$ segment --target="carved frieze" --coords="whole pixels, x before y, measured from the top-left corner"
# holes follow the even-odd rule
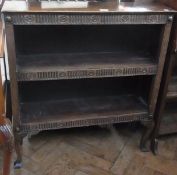
[[[22,132],[40,131],[44,130],[55,129],[69,128],[76,127],[90,126],[97,125],[104,125],[104,124],[128,122],[141,121],[147,120],[148,116],[148,114],[147,112],[143,112],[145,113],[137,114],[133,115],[113,116],[102,118],[89,119],[83,120],[67,121],[59,122],[61,121],[55,122],[37,123],[31,124],[33,123],[26,124],[22,124]],[[149,120],[151,120],[150,118]]]
[[[22,14],[5,14],[5,19],[7,22],[11,22],[16,25],[48,25],[52,24],[55,25],[59,24],[66,25],[72,25],[87,24],[91,25],[98,24],[96,25],[107,24],[164,24],[168,22],[169,18],[173,18],[173,16],[172,15],[154,14],[148,15],[150,14],[115,14],[111,13],[105,14],[82,14],[84,13],[76,14],[36,14],[34,13],[30,14],[24,13],[25,14],[21,13]]]
[[[25,81],[36,80],[40,80],[67,79],[71,79],[88,78],[107,77],[125,76],[144,75],[151,75],[156,74],[157,68],[156,64],[151,66],[147,67],[146,66],[138,67],[125,67],[115,68],[99,69],[81,70],[72,70],[49,72],[17,72],[17,77],[18,81]]]

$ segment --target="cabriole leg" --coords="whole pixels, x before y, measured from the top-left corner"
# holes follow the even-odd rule
[[[151,149],[154,155],[157,155],[158,153],[158,139],[154,138],[153,138],[151,142]]]
[[[25,136],[21,134],[17,133],[14,134],[15,138],[15,142],[14,140],[15,144],[15,149],[17,157],[16,161],[14,163],[14,168],[16,169],[20,169],[22,166],[22,153],[23,155],[22,151],[23,153],[22,149],[23,139]]]

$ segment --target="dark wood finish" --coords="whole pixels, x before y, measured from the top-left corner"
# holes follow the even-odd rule
[[[168,90],[169,86],[168,86],[172,77],[172,72],[176,57],[176,53],[175,55],[174,52],[171,52],[169,51],[167,55],[167,57],[164,70],[163,74],[162,83],[161,81],[161,86],[159,94],[158,101],[155,114],[155,119],[156,125],[155,127],[153,137],[155,138],[152,140],[156,140],[156,142],[153,142],[152,147],[154,153],[156,154],[157,152],[158,146],[157,148],[158,141],[157,139],[160,134],[165,134],[166,130],[167,132],[167,127],[168,127],[168,131],[166,134],[168,133],[168,135],[171,128],[173,133],[174,131],[174,126],[173,128],[168,126],[165,122],[165,127],[162,123],[162,119],[164,115],[164,109],[167,101],[170,100],[170,96],[169,94],[169,99],[167,98]],[[161,125],[163,127],[160,129]],[[172,47],[169,47],[170,50]]]
[[[5,23],[6,33],[6,37],[8,54],[9,68],[10,76],[10,80],[12,100],[12,114],[13,114],[12,118],[14,126],[13,127],[15,142],[14,140],[15,149],[17,153],[17,158],[16,165],[18,169],[18,162],[21,162],[22,157],[21,156],[21,142],[18,140],[22,140],[21,138],[23,137],[21,133],[19,132],[20,130],[20,121],[18,97],[18,90],[16,78],[16,71],[14,66],[16,63],[16,59],[15,61],[16,56],[15,47],[14,34],[13,36],[14,31],[14,27],[13,25],[9,23]]]
[[[175,121],[175,113],[173,109],[175,105],[176,97],[176,80],[175,76],[176,72],[176,60],[177,56],[176,52],[177,37],[176,22],[177,22],[176,18],[175,18],[171,35],[171,37],[168,52],[164,70],[162,82],[157,105],[155,117],[156,121],[156,126],[154,132],[154,138],[158,138],[159,135],[162,135],[177,132],[177,129]],[[175,9],[177,9],[177,2],[172,0],[169,0],[164,2],[166,4],[171,7]],[[157,143],[154,142],[153,147],[155,153],[157,150]],[[169,100],[171,102],[169,103],[174,103],[174,105],[168,105]]]
[[[89,77],[93,78],[104,77],[129,76],[136,75],[151,75],[156,74],[157,68],[156,49],[158,46],[158,41],[160,37],[161,27],[152,25],[144,26],[135,25],[123,26],[102,25],[98,26],[85,26],[80,25],[76,26],[46,26],[45,28],[42,26],[29,26],[25,27],[17,26],[15,28],[17,51],[17,64],[18,80],[21,81],[37,80],[58,79],[64,79],[85,78]],[[148,37],[153,37],[153,38],[150,42]],[[123,37],[128,33],[128,38]],[[31,37],[29,31],[33,33]],[[136,41],[137,45],[133,45]]]
[[[68,128],[73,127],[88,126],[100,124],[106,124],[113,123],[134,121],[143,120],[143,118],[147,118],[148,114],[146,105],[142,105],[141,98],[139,99],[134,95],[123,95],[121,96],[115,96],[91,97],[75,99],[62,100],[47,102],[25,103],[21,105],[21,114],[23,118],[22,120],[23,126],[25,131],[35,130],[40,130],[62,128]],[[60,106],[60,108],[57,107]]]
[[[19,114],[18,93],[16,77],[16,70],[14,66],[12,66],[16,64],[16,59],[15,61],[16,56],[15,47],[14,37],[13,33],[14,33],[13,25],[9,23],[5,23],[6,33],[7,46],[9,62],[9,69],[11,77],[11,88],[12,100],[12,104],[13,116],[15,116],[13,121],[18,128],[20,120],[17,118],[19,118]]]
[[[165,74],[162,82],[161,93],[161,94],[159,97],[157,112],[156,114],[157,126],[155,133],[156,137],[157,137],[160,135],[168,134],[172,133],[177,132],[176,123],[175,125],[175,120],[172,122],[171,122],[173,119],[175,115],[175,113],[173,113],[173,108],[176,108],[176,102],[177,98],[176,93],[176,76],[172,76],[173,74],[173,72],[176,67],[174,67],[176,61],[177,55],[177,54],[173,53],[172,52],[170,56],[169,54],[169,59],[170,57],[168,64],[166,64]],[[167,105],[167,102],[174,103],[174,105]],[[169,118],[170,119],[163,119],[165,116]],[[169,120],[169,124],[168,122]]]
[[[62,8],[54,2],[7,1],[3,8],[7,40],[7,47],[9,55],[9,63],[11,82],[11,87],[14,131],[16,147],[17,157],[16,167],[20,167],[20,163],[22,159],[22,151],[21,149],[23,138],[27,133],[50,129],[64,128],[135,121],[141,121],[145,128],[140,144],[141,151],[148,151],[149,149],[147,145],[154,127],[154,113],[161,80],[173,17],[175,11],[160,3],[151,2],[147,3],[133,2],[125,2],[119,3],[115,1],[84,2],[85,8]],[[54,4],[55,8],[48,7]],[[76,6],[81,2],[75,2]]]
[[[156,74],[157,70],[157,65],[147,57],[140,56],[134,55],[130,53],[107,53],[101,52],[103,53],[89,53],[53,54],[23,56],[19,58],[18,66],[17,70],[18,72],[17,76],[19,81],[40,80],[64,79],[71,79],[84,78],[91,77],[89,78],[104,77],[128,76],[141,75],[152,75]],[[53,64],[55,61],[55,65]]]
[[[15,31],[17,44],[17,65],[18,79],[19,81],[30,80],[62,79],[84,78],[91,77],[91,78],[102,77],[131,76],[134,75],[146,75],[156,74],[157,65],[157,61],[154,49],[158,47],[158,41],[160,37],[161,27],[152,25],[144,26],[140,26],[136,25],[132,26],[112,26],[108,25],[104,26],[78,26],[57,26],[53,27],[49,26],[45,27],[45,30],[42,26],[34,27],[23,27],[19,26],[15,27]],[[149,43],[149,37],[153,35],[153,40]],[[129,36],[126,40],[124,36],[127,32]],[[30,37],[29,31],[33,32],[33,36]],[[133,45],[136,41],[137,45]],[[58,35],[54,34],[58,32]],[[62,40],[65,42],[60,42]]]
[[[21,97],[20,96],[21,101],[20,105],[21,113],[22,128],[24,128],[24,131],[36,130],[40,130],[60,128],[65,128],[85,126],[123,122],[141,120],[148,118],[147,101],[143,97],[140,92],[140,87],[128,88],[128,86],[131,86],[132,78],[126,79],[128,78],[108,78],[106,79],[99,79],[91,80],[93,79],[79,80],[67,80],[51,82],[50,81],[51,87],[47,86],[49,82],[47,81],[43,82],[23,83],[20,85]],[[143,78],[136,78],[135,81],[139,81]],[[146,81],[149,80],[147,76]]]
[[[162,33],[162,40],[160,44],[159,53],[158,52],[159,56],[159,60],[158,69],[157,75],[154,78],[150,95],[149,110],[151,114],[153,114],[155,110],[158,94],[158,93],[160,86],[161,79],[163,71],[163,66],[165,61],[165,57],[167,52],[167,50],[171,28],[172,23],[169,23],[164,26],[164,29]]]
[[[173,30],[172,42],[171,40],[172,44],[171,49],[175,51],[176,53],[177,51],[177,23],[175,20],[174,22],[174,27],[173,28],[174,32]],[[177,4],[176,0],[159,0],[159,2],[161,2],[176,10],[177,10]]]

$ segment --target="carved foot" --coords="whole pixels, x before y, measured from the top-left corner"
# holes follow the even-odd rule
[[[14,169],[18,169],[22,168],[22,161],[16,160],[14,163]]]
[[[146,144],[140,144],[140,150],[143,152],[150,152],[150,149],[148,145]]]
[[[15,150],[17,155],[17,159],[16,160],[14,163],[14,169],[18,169],[21,168],[22,156],[22,140],[21,139],[23,138],[18,138],[18,139],[17,141],[15,137]]]
[[[157,155],[158,153],[158,140],[157,139],[153,139],[151,143],[151,149],[154,155]]]
[[[22,150],[23,138],[27,135],[22,134],[24,135],[17,133],[15,133],[15,150],[17,155],[17,159],[14,163],[14,168],[17,169],[21,168],[22,166]]]
[[[150,142],[150,137],[154,128],[154,121],[150,120],[148,121],[143,121],[142,124],[144,125],[144,129],[140,143],[140,148],[142,152],[148,152],[150,151],[150,147],[149,140]]]

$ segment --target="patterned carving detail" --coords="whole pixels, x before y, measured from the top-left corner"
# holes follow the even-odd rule
[[[129,16],[127,15],[122,15],[121,17],[121,21],[124,23],[129,21]]]
[[[12,19],[11,16],[6,16],[5,19],[5,21],[10,23]]]
[[[69,16],[63,15],[61,15],[60,17],[59,15],[59,19],[60,23],[65,24],[65,23],[69,23]]]
[[[35,17],[36,19],[35,15],[24,15],[24,19],[26,22],[26,23],[30,24],[35,23]]]
[[[130,122],[139,121],[147,121],[147,119],[151,120],[148,118],[148,114],[149,113],[145,112],[144,113],[132,115],[117,116],[113,116],[105,118],[81,120],[69,121],[58,122],[36,123],[22,124],[22,132],[40,131],[44,130],[57,129],[68,128],[77,127],[88,126],[99,125],[103,125],[113,123],[111,124],[116,123]]]
[[[33,14],[28,14],[24,13],[26,14],[12,14],[12,23],[16,25],[30,25],[41,24],[45,25],[54,24],[72,25],[85,24],[166,24],[168,20],[168,15],[159,14],[149,15],[144,15],[140,14],[136,15],[137,14],[130,15],[132,14],[127,15],[113,14],[94,14],[96,15],[88,14]]]
[[[147,20],[149,20],[150,23],[152,23],[158,20],[157,17],[158,16],[152,15],[151,14]]]
[[[173,16],[169,16],[168,19],[169,22],[173,22]]]
[[[43,80],[62,79],[71,79],[88,78],[107,77],[126,76],[145,75],[152,75],[156,74],[157,70],[157,66],[155,64],[154,66],[146,67],[125,67],[114,69],[102,69],[84,70],[72,70],[64,71],[46,72],[17,72],[17,77],[18,81],[22,81],[39,80]]]

